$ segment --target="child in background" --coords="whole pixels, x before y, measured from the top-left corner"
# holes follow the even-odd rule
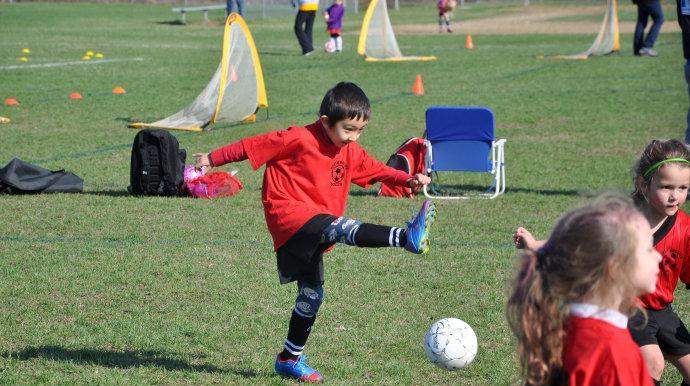
[[[331,38],[331,41],[336,52],[342,52],[342,39],[341,34],[342,24],[342,20],[345,10],[342,0],[337,0],[323,13],[327,24],[327,30]]]
[[[654,247],[663,257],[656,289],[653,293],[640,297],[639,301],[647,311],[648,319],[646,324],[643,316],[639,315],[630,321],[630,331],[634,340],[638,344],[656,384],[660,386],[666,358],[678,369],[684,380],[682,385],[690,386],[690,333],[671,306],[674,298],[674,292],[679,279],[686,284],[690,284],[690,217],[680,208],[686,202],[690,181],[690,154],[684,144],[676,140],[653,140],[647,145],[633,170],[633,180],[634,190],[632,197],[636,205],[645,216],[654,233]],[[544,240],[535,240],[529,231],[520,227],[514,235],[516,247],[537,250],[544,244]]]
[[[677,6],[677,20],[681,30],[683,53],[685,61],[684,68],[685,79],[688,87],[688,95],[690,98],[690,0],[676,0]],[[690,108],[689,108],[686,116],[687,122],[685,134],[685,143],[690,145]]]
[[[627,328],[628,316],[636,310],[636,296],[654,291],[656,285],[660,255],[653,247],[652,230],[643,215],[637,211],[630,200],[620,195],[604,195],[591,204],[569,212],[559,220],[548,240],[537,250],[525,249],[508,304],[507,315],[510,326],[517,338],[525,385],[600,385],[653,386],[652,379],[641,355]]]
[[[298,293],[291,317],[283,351],[276,357],[275,370],[278,374],[309,382],[322,382],[324,377],[307,364],[302,354],[324,296],[324,269],[323,254],[338,243],[361,247],[402,247],[413,253],[425,253],[429,250],[428,234],[435,215],[435,207],[426,200],[415,218],[404,228],[393,227],[366,223],[343,216],[351,182],[366,188],[378,181],[385,181],[400,186],[417,187],[430,183],[430,178],[423,174],[411,175],[389,167],[367,154],[357,141],[367,125],[370,113],[370,103],[363,91],[353,83],[341,82],[327,92],[321,104],[318,121],[304,127],[296,127],[247,138],[208,153],[195,154],[197,168],[215,166],[248,159],[255,170],[265,165],[262,199],[268,229],[273,239],[281,285],[297,280]]]
[[[452,33],[451,23],[451,19],[455,8],[457,4],[457,0],[438,0],[437,5],[439,13],[439,17],[438,21],[439,27],[439,33],[443,33],[443,24],[445,21],[447,33]]]

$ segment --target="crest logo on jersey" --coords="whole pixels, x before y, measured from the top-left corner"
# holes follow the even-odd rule
[[[344,162],[340,161],[336,161],[331,168],[331,177],[332,181],[331,186],[341,186],[345,179],[348,167]]]
[[[661,262],[660,267],[664,272],[669,272],[675,269],[677,263],[681,255],[680,252],[673,249],[669,249],[664,251],[662,255],[663,257]]]

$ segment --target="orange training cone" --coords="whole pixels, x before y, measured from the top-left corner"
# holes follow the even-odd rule
[[[424,95],[424,89],[423,82],[422,78],[420,74],[417,74],[415,80],[413,87],[413,94],[416,95],[420,96]]]
[[[79,99],[83,99],[82,95],[81,94],[77,92],[74,92],[69,95],[69,99],[77,100]]]
[[[465,48],[469,49],[473,49],[474,47],[473,41],[471,35],[468,34],[466,39]]]
[[[112,91],[113,94],[126,94],[126,90],[123,88],[119,86],[116,86]]]
[[[7,98],[9,99],[5,99],[4,104],[8,106],[19,106],[19,102],[15,99],[13,98]]]

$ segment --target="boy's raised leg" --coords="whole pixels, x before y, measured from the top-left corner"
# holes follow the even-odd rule
[[[429,248],[429,231],[435,218],[436,210],[435,205],[429,201],[425,200],[420,210],[415,218],[410,222],[408,222],[406,231],[407,241],[405,245],[405,249],[413,253],[420,254],[424,254],[428,252]]]

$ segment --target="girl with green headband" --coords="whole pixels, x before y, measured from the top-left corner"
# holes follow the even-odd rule
[[[654,247],[662,256],[656,288],[654,292],[637,298],[644,311],[631,318],[628,325],[630,333],[639,347],[656,385],[660,385],[666,359],[670,361],[678,370],[683,378],[682,386],[690,386],[690,333],[671,306],[674,298],[674,292],[679,279],[690,288],[690,218],[681,208],[686,201],[690,182],[690,153],[685,145],[677,140],[653,140],[646,147],[633,169],[633,201],[652,227]],[[514,234],[514,241],[517,248],[537,251],[547,240],[536,240],[530,232],[521,226]]]

